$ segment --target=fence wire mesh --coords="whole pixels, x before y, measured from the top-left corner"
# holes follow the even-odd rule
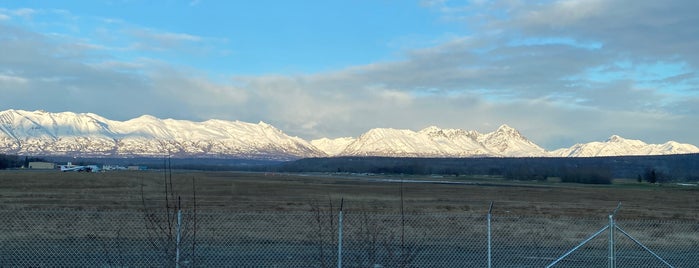
[[[342,267],[488,267],[487,215],[453,214],[382,214],[360,211],[345,211],[340,223],[337,211],[316,209],[310,212],[269,212],[249,213],[212,211],[184,212],[181,224],[176,224],[173,213],[147,213],[137,211],[0,210],[0,267],[278,267],[338,267],[338,256],[342,257]],[[527,217],[508,217],[493,215],[491,223],[492,267],[546,267],[588,238],[588,242],[559,261],[552,267],[609,267],[609,222],[607,218],[593,219]],[[699,267],[699,222],[620,220],[614,227],[614,256],[617,267],[669,267],[653,254],[675,267]],[[339,231],[342,227],[342,253],[338,252]]]

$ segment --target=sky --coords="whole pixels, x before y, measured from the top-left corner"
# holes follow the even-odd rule
[[[94,113],[113,120],[123,121],[146,114],[158,117],[197,121],[216,119],[269,123],[290,135],[306,139],[356,137],[375,127],[418,130],[430,126],[491,132],[504,123],[515,128],[532,141],[549,150],[595,141],[603,141],[612,135],[658,144],[671,140],[699,145],[699,0],[576,0],[542,1],[533,0],[409,1],[379,0],[339,1],[286,1],[168,0],[18,1],[0,0],[0,110],[14,109],[59,112]]]

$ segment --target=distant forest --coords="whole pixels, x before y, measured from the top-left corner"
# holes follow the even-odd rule
[[[0,154],[0,169],[16,168],[24,166],[28,166],[29,161],[30,162],[39,161],[45,161],[41,158],[35,157],[21,157],[17,155],[12,155]]]
[[[689,181],[699,181],[699,154],[685,154],[683,155],[648,156],[595,157],[583,158],[553,158],[547,157],[525,158],[408,158],[362,157],[310,158],[284,163],[279,167],[279,171],[296,172],[334,172],[367,173],[412,174],[467,175],[488,175],[501,176],[507,179],[526,180],[546,180],[552,177],[558,177],[564,182],[607,184],[614,178],[627,178],[650,182]]]
[[[277,172],[322,172],[391,174],[438,175],[456,176],[463,175],[492,175],[514,180],[547,180],[551,178],[558,178],[564,182],[608,184],[615,178],[626,178],[653,183],[660,182],[699,181],[699,154],[652,156],[593,157],[585,158],[554,158],[546,157],[524,158],[404,158],[382,157],[350,157],[310,158],[287,162],[243,159],[122,158],[109,158],[75,159],[64,157],[30,157],[0,154],[0,169],[15,168],[28,165],[29,161],[49,161],[59,163],[70,161],[78,165],[96,164],[123,165],[137,165],[146,166],[150,169],[160,169],[165,168],[218,171],[227,170]]]

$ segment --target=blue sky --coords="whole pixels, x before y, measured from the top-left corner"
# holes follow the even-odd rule
[[[38,1],[29,6],[25,3],[17,3],[8,9],[18,10],[29,7],[35,13],[12,21],[37,32],[70,36],[98,45],[103,45],[124,50],[109,52],[110,56],[127,61],[140,57],[151,57],[221,75],[239,74],[252,75],[270,74],[310,73],[340,69],[349,66],[367,64],[380,60],[398,59],[400,50],[417,46],[424,46],[447,31],[458,30],[458,26],[439,22],[436,18],[437,14],[421,7],[419,3],[401,4],[396,1],[302,1],[266,1]],[[140,50],[126,49],[136,43],[150,46]]]
[[[125,120],[146,114],[159,117],[200,121],[212,118],[252,122],[265,121],[294,136],[306,138],[357,136],[375,126],[418,130],[433,125],[444,128],[459,128],[490,132],[502,124],[512,125],[533,141],[550,150],[578,143],[603,140],[614,134],[655,143],[673,140],[699,145],[699,76],[697,72],[699,39],[699,1],[594,0],[526,1],[522,0],[420,1],[176,1],[96,0],[92,1],[0,1],[0,109],[92,112],[114,120]]]

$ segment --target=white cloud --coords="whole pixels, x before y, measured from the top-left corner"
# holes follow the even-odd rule
[[[420,3],[422,6],[429,7],[441,6],[445,4],[446,0],[424,0],[420,1]]]
[[[37,13],[37,11],[33,9],[27,8],[21,8],[13,11],[13,14],[17,16],[24,17],[30,17],[35,14]]]
[[[570,25],[581,21],[594,19],[600,16],[610,7],[607,4],[614,1],[596,0],[564,0],[560,1],[556,1],[545,8],[532,10],[519,14],[519,18],[514,19],[522,24],[540,27],[559,28],[565,28]]]
[[[150,29],[142,29],[134,29],[130,31],[134,36],[139,38],[153,41],[158,43],[167,44],[175,43],[180,42],[198,42],[202,40],[201,37],[188,34],[157,31]]]
[[[28,80],[22,77],[13,75],[3,74],[0,73],[0,85],[11,86],[16,85],[23,85],[28,83]]]

